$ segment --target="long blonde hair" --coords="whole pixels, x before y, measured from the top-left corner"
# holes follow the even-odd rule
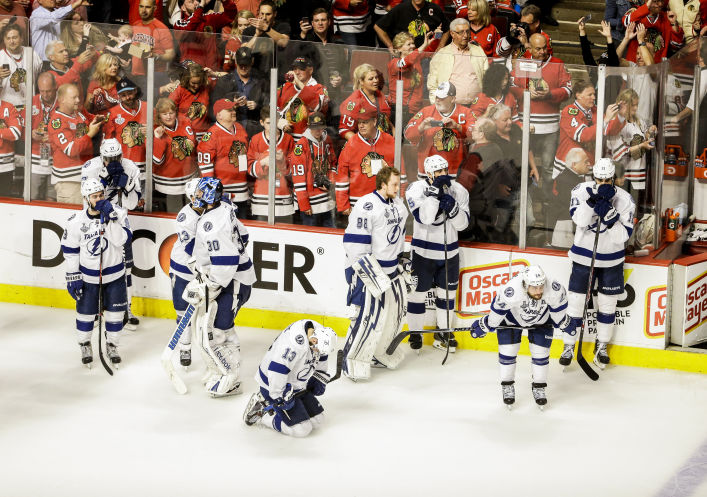
[[[626,88],[620,92],[616,99],[616,104],[623,102],[627,105],[627,113],[626,120],[630,122],[635,122],[637,119],[637,115],[630,115],[631,107],[634,100],[637,102],[639,101],[639,96],[636,91],[630,88]]]
[[[362,85],[362,81],[369,72],[376,72],[376,68],[370,64],[366,63],[360,65],[355,69],[353,74],[354,78],[353,85],[353,89],[356,90],[360,89]]]
[[[115,63],[120,70],[120,60],[112,54],[104,53],[97,60],[94,71],[91,77],[92,80],[96,80],[101,86],[106,86],[112,82],[115,83],[119,80],[119,76],[110,77],[105,73],[112,63]]]
[[[474,10],[477,12],[479,20],[484,27],[488,26],[491,22],[491,17],[489,5],[487,0],[469,0],[468,5],[468,10]]]

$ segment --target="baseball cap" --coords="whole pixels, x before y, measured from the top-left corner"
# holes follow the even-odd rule
[[[435,91],[435,98],[445,98],[449,96],[456,96],[456,87],[450,82],[446,81],[441,83],[440,83],[438,87]]]
[[[117,94],[119,94],[125,91],[136,90],[138,86],[134,82],[127,78],[123,77],[117,82],[116,86]]]
[[[378,113],[377,109],[369,105],[362,103],[359,109],[356,114],[356,120],[367,120],[377,118]]]
[[[247,47],[240,47],[237,51],[235,56],[236,64],[241,65],[251,65],[253,61],[253,58],[251,49]]]
[[[313,67],[312,62],[306,57],[300,56],[296,58],[295,58],[290,67],[304,69],[308,67]]]
[[[320,112],[315,112],[310,114],[308,118],[308,127],[315,127],[322,128],[326,127],[326,123],[324,115]]]
[[[230,109],[234,108],[236,106],[236,102],[226,99],[220,99],[214,103],[214,115],[218,115],[219,112],[223,110]]]

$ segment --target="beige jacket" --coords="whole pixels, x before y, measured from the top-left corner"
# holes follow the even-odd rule
[[[430,61],[430,67],[427,82],[427,87],[430,93],[429,98],[431,103],[434,103],[434,92],[441,82],[448,81],[451,74],[455,58],[453,54],[456,50],[452,42],[450,44],[439,50]],[[472,62],[480,86],[485,72],[488,67],[488,59],[484,51],[480,46],[470,43],[469,45]]]
[[[699,10],[700,4],[699,0],[689,0],[685,5],[682,0],[669,0],[669,9],[676,14],[678,24],[681,26],[684,32],[685,40],[685,44],[689,43],[698,35],[694,32],[693,25],[694,21],[699,14]]]

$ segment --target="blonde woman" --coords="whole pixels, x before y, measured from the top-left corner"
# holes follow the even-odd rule
[[[91,113],[105,115],[109,109],[119,103],[119,99],[117,93],[116,85],[120,78],[120,60],[115,56],[110,54],[104,53],[97,60],[94,71],[88,86],[85,104],[86,109]]]
[[[422,108],[423,88],[423,83],[421,61],[424,53],[436,33],[430,31],[425,35],[425,40],[419,48],[415,49],[414,39],[409,33],[405,32],[398,33],[392,40],[395,56],[388,64],[389,88],[389,101],[391,105],[395,105],[396,99],[396,80],[401,79],[403,83],[403,101],[405,106],[403,122],[409,121],[409,117],[416,113]],[[441,27],[437,31],[441,33]]]
[[[60,35],[60,39],[64,44],[68,52],[71,59],[84,52],[89,45],[101,49],[109,39],[99,29],[86,22],[77,11],[73,11],[67,19],[61,22]]]
[[[224,56],[222,68],[225,71],[229,71],[236,67],[235,56],[236,52],[242,43],[243,31],[250,26],[248,19],[252,19],[256,16],[249,10],[238,11],[238,15],[230,27],[224,27],[222,31],[222,43],[225,43],[224,52]]]
[[[469,0],[468,5],[467,18],[469,22],[471,31],[470,38],[470,43],[476,43],[483,49],[486,55],[490,57],[494,55],[496,46],[501,37],[496,27],[491,22],[491,16],[488,0]]]
[[[379,78],[377,69],[372,65],[365,63],[358,66],[354,71],[353,93],[340,105],[341,116],[339,130],[340,135],[347,141],[358,132],[357,115],[363,110],[372,108],[378,111],[377,128],[382,131],[391,134],[395,131],[390,120],[391,108],[385,96],[379,89]]]

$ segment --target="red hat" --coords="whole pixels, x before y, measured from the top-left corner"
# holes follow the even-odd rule
[[[236,102],[226,99],[220,99],[214,103],[214,115],[218,115],[220,111],[228,109],[230,110],[236,106]]]
[[[366,102],[360,102],[359,108],[354,115],[357,120],[367,120],[377,118],[378,112],[376,108],[370,105]]]

